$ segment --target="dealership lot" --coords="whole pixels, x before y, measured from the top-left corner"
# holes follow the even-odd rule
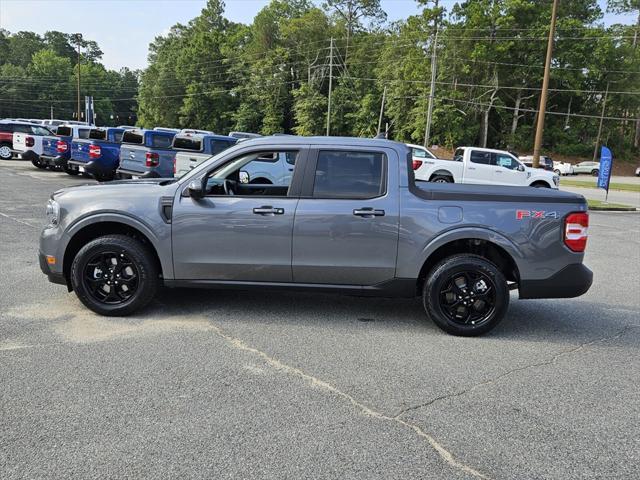
[[[37,238],[44,219],[44,205],[51,192],[62,187],[91,181],[36,169],[28,162],[1,162],[0,167],[0,407],[0,467],[4,478],[113,476],[120,477],[315,478],[515,478],[636,477],[640,443],[640,401],[637,384],[640,368],[640,214],[593,213],[586,264],[595,271],[594,287],[581,299],[518,301],[514,294],[507,319],[485,338],[457,338],[444,334],[425,318],[420,302],[291,293],[165,290],[147,311],[129,318],[101,318],[88,311],[64,287],[48,284],[37,264]]]

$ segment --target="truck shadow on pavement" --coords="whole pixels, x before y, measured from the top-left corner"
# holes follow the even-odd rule
[[[394,299],[322,294],[318,293],[237,291],[230,290],[164,289],[152,304],[137,316],[149,319],[161,314],[175,320],[197,314],[216,322],[222,322],[228,325],[238,322],[243,324],[308,326],[345,327],[352,325],[367,329],[409,331],[413,334],[426,336],[439,335],[447,336],[426,316],[420,299]],[[602,337],[628,327],[640,327],[640,309],[633,307],[616,306],[579,299],[539,300],[518,300],[517,295],[512,295],[509,310],[505,319],[491,332],[479,339],[490,339],[558,343],[573,343],[598,336]]]

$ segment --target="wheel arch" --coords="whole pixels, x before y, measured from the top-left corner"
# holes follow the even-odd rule
[[[119,234],[129,236],[137,239],[147,246],[155,259],[162,277],[164,278],[168,275],[172,275],[172,268],[171,259],[163,261],[158,253],[160,249],[158,240],[151,229],[142,223],[128,217],[116,214],[106,216],[102,214],[98,217],[88,217],[74,225],[67,234],[68,238],[63,251],[63,274],[70,289],[70,271],[73,260],[80,249],[87,243],[101,236]]]
[[[458,254],[467,253],[481,256],[494,263],[510,282],[519,283],[523,256],[517,247],[509,240],[496,232],[486,229],[469,229],[465,228],[450,231],[440,236],[429,243],[422,252],[422,260],[417,264],[421,266],[417,278],[417,292],[420,293],[428,274],[438,262],[447,257]]]
[[[448,176],[454,179],[454,176],[452,172],[445,169],[437,169],[437,170],[431,173],[429,177],[429,181],[432,181],[433,178],[437,176]]]

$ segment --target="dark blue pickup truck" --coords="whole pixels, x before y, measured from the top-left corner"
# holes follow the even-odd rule
[[[79,170],[73,170],[69,168],[68,163],[71,157],[71,144],[74,139],[85,139],[89,137],[91,127],[79,125],[59,125],[55,135],[45,136],[42,142],[42,153],[40,156],[40,163],[42,167],[57,168],[61,168],[70,175],[77,175]]]
[[[174,161],[174,152],[171,147],[176,133],[154,130],[137,129],[125,131],[122,140],[122,145],[120,151],[120,165],[116,172],[117,177],[126,179],[149,178],[168,178],[173,177]]]
[[[90,131],[87,139],[74,139],[71,145],[71,158],[68,162],[68,169],[74,171],[88,174],[99,181],[107,181],[112,180],[119,165],[119,160],[122,138],[125,130],[121,128],[95,128]]]

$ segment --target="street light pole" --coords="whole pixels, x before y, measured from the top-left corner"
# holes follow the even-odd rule
[[[537,121],[537,125],[534,144],[533,161],[533,168],[539,168],[540,153],[542,142],[545,118],[546,107],[550,72],[550,67],[552,56],[556,22],[557,10],[559,0],[553,0],[552,13],[547,48],[544,75]]]

